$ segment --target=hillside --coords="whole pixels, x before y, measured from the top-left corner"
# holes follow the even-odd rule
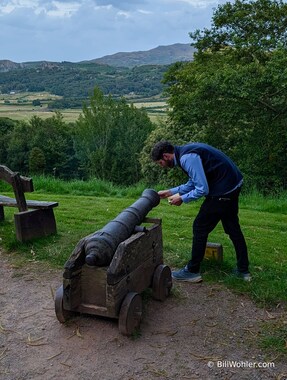
[[[67,98],[84,99],[92,92],[95,87],[99,87],[105,94],[111,94],[115,96],[152,97],[160,95],[164,88],[162,82],[163,77],[170,64],[179,61],[187,61],[192,59],[193,49],[187,44],[175,44],[168,46],[162,46],[146,51],[127,53],[120,53],[92,60],[75,63],[69,62],[51,62],[45,61],[16,63],[9,60],[0,60],[0,93],[4,94],[24,92],[40,92],[44,91]]]
[[[128,52],[121,52],[111,55],[104,56],[104,57],[92,60],[92,62],[118,67],[127,67],[131,68],[136,66],[145,65],[168,65],[174,63],[178,61],[189,61],[193,59],[194,49],[188,44],[175,44],[167,46],[159,46],[156,48],[146,51],[141,51],[126,53]]]
[[[0,93],[5,94],[13,93],[36,92],[47,92],[67,98],[82,99],[86,98],[92,92],[95,87],[99,87],[105,94],[110,94],[114,96],[124,96],[129,95],[133,96],[148,97],[155,96],[161,94],[163,90],[162,80],[165,72],[169,67],[164,65],[143,66],[131,68],[119,68],[93,63],[83,63],[73,64],[63,62],[59,64],[22,67],[0,73]]]

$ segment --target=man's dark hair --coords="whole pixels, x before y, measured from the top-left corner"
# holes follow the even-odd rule
[[[159,141],[159,142],[155,144],[151,152],[151,157],[153,161],[158,161],[162,159],[164,153],[174,153],[174,147],[170,142],[166,141]]]

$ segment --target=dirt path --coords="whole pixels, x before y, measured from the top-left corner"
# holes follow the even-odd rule
[[[78,316],[66,325],[61,325],[55,317],[53,294],[62,283],[62,271],[48,269],[38,263],[30,263],[28,268],[15,269],[7,255],[0,254],[0,379],[11,380],[25,379],[58,380],[88,379],[95,380],[104,380],[197,379],[275,379],[280,380],[287,379],[287,364],[274,358],[274,368],[247,368],[254,363],[266,366],[266,358],[257,346],[256,339],[262,321],[270,318],[270,314],[261,309],[256,308],[253,303],[244,297],[235,295],[218,285],[212,285],[203,283],[199,285],[183,284],[176,286],[175,294],[162,304],[151,299],[145,303],[145,311],[141,327],[141,335],[134,340],[120,335],[116,321],[88,316]]]

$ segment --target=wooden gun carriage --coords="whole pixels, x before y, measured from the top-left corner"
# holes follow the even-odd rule
[[[145,190],[140,199],[127,209],[122,212],[117,218],[107,224],[103,229],[80,240],[69,259],[65,264],[63,278],[63,285],[58,288],[55,299],[55,310],[58,320],[63,323],[76,313],[84,313],[118,319],[120,332],[125,335],[130,335],[139,327],[142,315],[142,300],[141,293],[148,288],[152,288],[152,297],[163,302],[169,294],[172,286],[171,273],[170,268],[163,264],[163,253],[161,219],[145,218],[148,211],[159,203],[159,195],[153,190]],[[97,260],[94,256],[91,261],[91,255],[95,255],[95,245],[99,245],[102,251],[98,252],[101,257]],[[116,247],[108,261],[104,259],[110,255],[107,251],[112,246]],[[140,222],[145,224],[139,226]],[[128,231],[132,229],[132,234]],[[123,239],[127,233],[129,235]],[[98,242],[98,238],[103,241]],[[104,245],[108,243],[109,247]]]

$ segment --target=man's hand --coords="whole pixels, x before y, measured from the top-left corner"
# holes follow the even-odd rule
[[[179,194],[175,194],[175,195],[169,197],[169,204],[171,205],[180,206],[183,202],[181,196]]]
[[[159,195],[161,199],[167,198],[173,195],[172,194],[170,191],[171,190],[162,190],[158,192]]]

